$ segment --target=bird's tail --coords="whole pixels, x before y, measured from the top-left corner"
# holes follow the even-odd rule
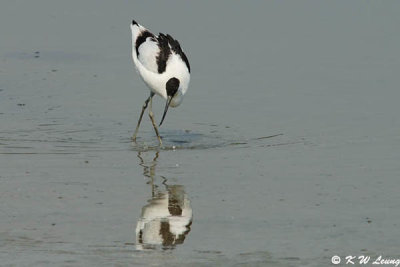
[[[131,25],[132,37],[132,41],[135,42],[143,30],[146,30],[143,26],[139,24],[134,20],[133,19]]]

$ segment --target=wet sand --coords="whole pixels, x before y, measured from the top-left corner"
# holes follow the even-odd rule
[[[0,10],[0,75],[0,259],[3,266],[330,266],[332,256],[363,255],[400,258],[398,247],[400,153],[399,86],[400,57],[398,2],[350,2],[284,1],[256,4],[222,2],[214,4],[177,2],[138,3],[98,1],[76,1],[60,2],[42,1],[7,1]],[[170,33],[180,41],[191,62],[192,80],[187,96],[180,107],[170,110],[160,131],[165,147],[159,149],[150,122],[144,117],[136,145],[130,141],[142,105],[149,92],[134,70],[130,54],[130,22],[133,18],[153,31]],[[165,102],[158,98],[153,105],[156,119],[160,119]]]

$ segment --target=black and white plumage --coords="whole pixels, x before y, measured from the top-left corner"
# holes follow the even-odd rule
[[[160,33],[157,37],[144,27],[133,20],[131,25],[132,37],[132,57],[137,70],[144,81],[151,91],[150,96],[145,102],[133,138],[135,140],[144,111],[150,101],[150,109],[149,114],[158,138],[161,144],[162,144],[151,108],[152,101],[152,97],[156,94],[166,99],[166,104],[163,116],[160,123],[160,127],[167,112],[169,106],[176,107],[180,105],[188,88],[190,80],[190,64],[178,41],[168,34],[167,35]]]
[[[183,186],[179,185],[166,185],[166,190],[155,189],[155,194],[142,209],[141,215],[136,227],[136,247],[138,250],[142,250],[150,248],[155,248],[161,245],[163,249],[172,249],[177,245],[182,244],[190,231],[193,217],[190,201],[184,190]]]

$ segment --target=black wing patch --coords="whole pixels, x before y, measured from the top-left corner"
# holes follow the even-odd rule
[[[154,35],[150,32],[146,30],[147,31],[144,31],[140,34],[136,40],[135,44],[136,54],[138,56],[139,56],[139,52],[138,50],[140,45],[145,42],[148,37],[150,37],[154,38]]]
[[[158,55],[156,57],[157,69],[158,73],[163,73],[166,69],[168,59],[171,54],[171,49],[175,53],[180,56],[185,63],[190,73],[190,65],[188,60],[186,56],[182,50],[178,41],[172,38],[169,34],[165,35],[166,34],[159,33],[158,38],[148,31],[143,31],[136,40],[135,44],[136,52],[137,56],[139,56],[139,49],[140,45],[144,43],[148,37],[151,37],[153,41],[155,41],[158,43],[159,51]]]
[[[184,52],[183,52],[179,43],[177,40],[173,39],[173,37],[168,34],[167,35],[168,41],[170,45],[172,50],[182,58],[182,59],[185,63],[188,69],[188,70],[190,74],[190,65],[188,60]]]
[[[157,39],[159,50],[160,50],[158,55],[156,58],[156,60],[158,68],[158,73],[163,73],[166,69],[167,61],[171,53],[170,46],[169,48],[168,41],[168,37],[163,34],[161,32],[157,38]]]

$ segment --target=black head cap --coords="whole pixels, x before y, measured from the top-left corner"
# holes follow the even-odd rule
[[[138,25],[138,23],[134,20],[132,20],[132,25]]]
[[[167,83],[166,82],[166,87],[167,95],[173,97],[177,91],[179,87],[180,82],[177,78],[173,77],[174,78],[169,79]]]

